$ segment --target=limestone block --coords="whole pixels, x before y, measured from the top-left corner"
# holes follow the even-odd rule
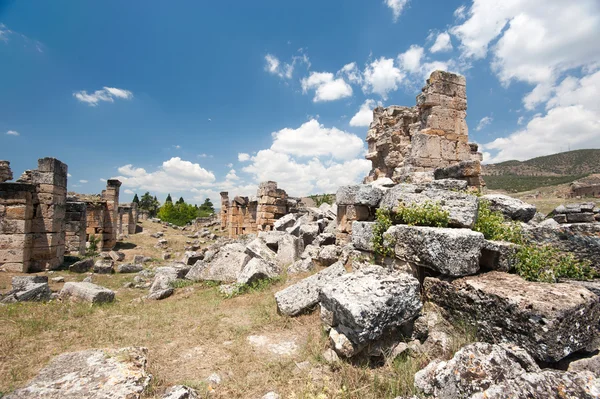
[[[25,234],[30,232],[32,227],[32,220],[18,220],[0,219],[0,235],[9,234]]]
[[[94,303],[105,303],[114,301],[115,297],[115,293],[108,289],[92,283],[82,282],[66,282],[59,294],[60,299],[68,299],[66,298]]]
[[[419,133],[414,136],[413,137],[412,141],[411,156],[415,158],[434,158],[438,159],[441,158],[441,140],[439,136],[435,135],[425,134]]]

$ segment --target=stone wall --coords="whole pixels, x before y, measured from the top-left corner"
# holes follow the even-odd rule
[[[26,171],[16,183],[1,183],[0,192],[0,269],[24,272],[33,272],[57,268],[64,262],[65,242],[66,190],[67,184],[67,165],[53,158],[38,159],[38,169]],[[3,180],[11,176],[8,166],[8,162],[3,162]]]
[[[137,222],[137,203],[122,203],[118,205],[119,220],[118,223],[118,235],[120,236],[126,234],[135,234],[136,230]]]
[[[65,250],[68,255],[85,255],[86,249],[86,245],[87,209],[86,202],[73,202],[68,199],[66,205],[65,228]]]
[[[107,189],[102,191],[102,198],[106,203],[106,209],[104,215],[104,219],[103,242],[102,246],[103,250],[108,250],[113,248],[117,241],[118,227],[118,219],[119,191],[121,184],[120,180],[112,179],[107,180]]]
[[[422,182],[434,180],[433,172],[438,168],[444,168],[466,161],[472,161],[478,165],[482,158],[475,143],[468,143],[468,128],[465,120],[467,107],[466,90],[466,79],[462,76],[436,70],[431,75],[422,91],[417,97],[415,107],[390,106],[386,108],[378,107],[373,111],[373,121],[367,134],[368,152],[366,158],[372,161],[372,170],[363,182],[368,183],[384,177],[390,178],[395,182]],[[471,185],[481,185],[481,181],[470,176],[463,176]],[[475,167],[478,178],[481,168]]]
[[[98,245],[99,250],[103,250],[104,236],[104,223],[106,208],[106,204],[101,201],[86,200],[86,241],[90,241],[91,237],[94,236],[94,239],[99,240]]]
[[[13,179],[13,176],[12,171],[10,167],[10,162],[5,160],[0,160],[0,183],[2,183]]]
[[[247,234],[254,234],[260,231],[271,231],[276,220],[288,213],[292,210],[289,203],[289,198],[284,190],[277,188],[277,183],[272,181],[260,183],[256,198],[236,196],[230,203],[228,192],[221,192],[221,207],[219,215],[219,219],[222,231],[227,231],[230,238],[234,238],[240,235]]]

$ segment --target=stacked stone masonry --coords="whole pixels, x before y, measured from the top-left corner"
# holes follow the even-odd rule
[[[387,108],[377,107],[373,112],[373,121],[367,134],[368,152],[366,158],[372,162],[372,170],[365,180],[366,184],[383,177],[391,178],[395,183],[430,181],[434,179],[434,171],[439,168],[445,168],[468,161],[469,167],[458,168],[459,177],[467,181],[469,185],[478,187],[482,185],[480,163],[482,156],[476,144],[468,142],[468,128],[465,120],[467,107],[466,90],[466,81],[463,76],[441,71],[435,71],[431,75],[422,91],[417,97],[417,106],[411,107],[391,106]]]
[[[119,216],[118,225],[118,235],[120,236],[128,234],[135,234],[138,218],[137,203],[122,203],[118,205],[118,212]]]
[[[257,197],[253,198],[237,196],[230,202],[228,192],[221,192],[221,208],[219,217],[222,231],[227,231],[230,238],[234,238],[246,234],[252,234],[262,231],[271,231],[276,220],[290,212],[290,207],[287,194],[284,190],[277,188],[277,182],[268,181],[260,184],[257,193]]]
[[[25,272],[39,271],[56,268],[63,263],[65,250],[65,232],[67,165],[53,158],[43,158],[38,161],[38,169],[25,172],[21,178],[15,183],[6,182],[13,174],[7,172],[8,162],[0,162],[3,166],[3,183],[0,183],[0,269],[12,271]]]
[[[65,243],[66,247],[65,250],[68,255],[84,255],[86,248],[86,235],[87,213],[87,207],[85,202],[71,201],[69,197],[66,204],[65,231],[66,236]]]

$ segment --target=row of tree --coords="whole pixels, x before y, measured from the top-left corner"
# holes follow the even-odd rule
[[[195,205],[187,204],[182,197],[174,204],[169,193],[162,207],[156,197],[151,196],[147,191],[140,199],[137,194],[134,195],[133,202],[137,203],[139,211],[147,212],[150,217],[159,217],[161,220],[182,226],[190,222],[199,217],[207,217],[215,213],[213,203],[207,198],[201,206]]]

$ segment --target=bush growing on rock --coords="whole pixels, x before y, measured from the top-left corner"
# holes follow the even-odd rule
[[[438,202],[427,201],[422,204],[414,203],[407,205],[400,203],[394,216],[398,224],[405,224],[413,226],[442,227],[448,227],[449,221],[449,212],[443,209]]]

